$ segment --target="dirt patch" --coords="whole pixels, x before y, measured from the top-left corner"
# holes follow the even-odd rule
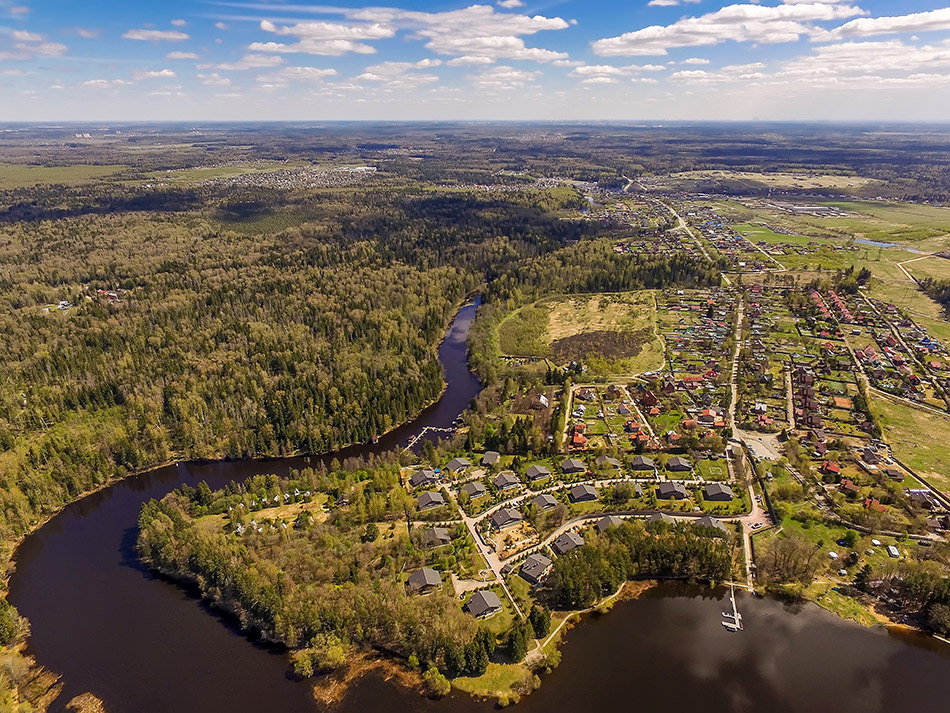
[[[562,363],[573,361],[581,361],[592,356],[608,359],[630,358],[638,355],[646,344],[653,339],[652,329],[642,329],[631,332],[621,332],[604,330],[587,332],[556,340],[551,344],[555,362]]]
[[[420,674],[379,653],[363,653],[352,657],[349,664],[344,668],[319,678],[314,685],[313,694],[315,701],[322,706],[329,708],[340,703],[351,685],[366,674],[377,672],[387,681],[411,690],[422,692],[422,679]]]
[[[71,699],[66,705],[66,709],[78,713],[105,713],[106,710],[103,702],[91,693],[85,693]]]

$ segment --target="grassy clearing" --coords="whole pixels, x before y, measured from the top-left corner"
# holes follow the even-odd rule
[[[158,171],[146,174],[146,178],[175,184],[194,184],[217,178],[230,178],[243,175],[271,173],[293,167],[288,164],[282,164],[209,167],[201,167],[189,169],[166,171]]]
[[[950,416],[944,416],[914,408],[874,395],[872,399],[873,408],[885,431],[885,436],[898,458],[917,471],[945,493],[950,491]]]
[[[550,342],[546,337],[548,322],[550,318],[551,306],[546,302],[539,302],[532,305],[528,305],[507,316],[499,326],[498,335],[500,349],[504,354],[520,356],[532,356],[545,357],[550,356],[551,352]]]
[[[493,698],[507,698],[518,689],[523,688],[529,685],[533,675],[529,669],[523,664],[509,664],[489,663],[488,668],[482,676],[476,677],[460,677],[452,680],[453,686],[459,690],[474,696]]]
[[[656,333],[656,311],[653,291],[634,292],[550,298],[525,306],[505,318],[499,326],[498,341],[501,352],[506,355],[569,359],[578,358],[572,351],[585,351],[584,360],[589,366],[591,376],[600,377],[618,374],[640,373],[662,366],[664,345]]]
[[[820,606],[843,619],[854,621],[866,627],[870,627],[883,624],[882,619],[869,608],[854,598],[845,595],[835,590],[835,584],[828,582],[816,582],[806,591],[806,597]]]
[[[15,164],[0,164],[0,189],[12,189],[36,186],[42,184],[64,184],[71,185],[91,182],[108,177],[114,177],[127,169],[126,165],[87,165],[81,164],[59,167],[55,167]]]
[[[553,302],[547,329],[547,338],[552,341],[591,331],[626,331],[654,325],[655,316],[653,291],[577,296]]]
[[[714,181],[734,181],[760,184],[775,188],[832,189],[853,189],[881,183],[875,179],[844,175],[835,175],[803,173],[789,173],[785,172],[771,173],[732,171],[720,171],[691,171],[671,175],[672,179]]]
[[[753,242],[765,241],[771,244],[788,243],[807,243],[809,239],[798,236],[791,236],[777,233],[770,229],[761,225],[745,224],[735,224],[730,227],[735,231]]]

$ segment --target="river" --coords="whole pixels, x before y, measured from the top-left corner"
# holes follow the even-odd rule
[[[302,713],[316,710],[307,684],[291,678],[285,652],[247,641],[232,618],[209,609],[192,591],[151,575],[135,558],[136,521],[141,504],[186,483],[208,482],[213,489],[257,473],[285,473],[317,459],[294,458],[271,461],[180,464],[133,476],[71,505],[22,544],[8,597],[33,624],[28,651],[44,666],[64,676],[65,691],[52,710],[62,710],[71,697],[88,690],[104,700],[109,713],[255,713],[263,711]],[[719,624],[724,602],[679,585],[663,585],[637,601],[620,604],[606,617],[592,618],[568,633],[561,667],[544,681],[542,688],[519,705],[518,711],[596,710],[605,707],[666,711],[701,705],[707,713],[749,710],[871,712],[910,709],[918,713],[947,710],[939,684],[950,671],[950,647],[929,639],[862,630],[812,606],[791,613],[774,600],[739,598],[747,631],[730,635]],[[466,365],[465,340],[476,309],[471,304],[461,309],[439,351],[448,386],[441,400],[412,422],[382,437],[377,445],[351,447],[321,458],[357,456],[402,445],[425,426],[447,427],[481,389]],[[435,703],[369,675],[353,686],[339,707],[341,713],[374,712],[487,713],[492,707],[460,695]]]

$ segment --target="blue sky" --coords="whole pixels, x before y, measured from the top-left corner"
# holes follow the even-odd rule
[[[0,120],[83,121],[136,120],[523,119],[635,120],[865,120],[946,121],[950,115],[950,0],[498,0],[493,3],[409,0],[376,4],[346,0],[323,4],[301,0],[123,0],[0,0]]]

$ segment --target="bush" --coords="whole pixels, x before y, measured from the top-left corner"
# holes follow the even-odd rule
[[[436,698],[441,698],[447,695],[451,692],[451,685],[447,678],[434,666],[430,666],[423,675],[423,679],[427,695]]]

